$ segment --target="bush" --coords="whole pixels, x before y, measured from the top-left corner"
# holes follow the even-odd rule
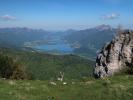
[[[131,66],[124,65],[123,68],[124,69],[121,69],[119,73],[116,74],[124,74],[133,75],[133,67]]]
[[[128,67],[127,66],[126,71],[125,73],[131,75],[133,75],[133,68],[132,67]]]
[[[11,57],[0,55],[0,76],[1,78],[12,79],[29,79],[29,76],[26,72],[23,66],[20,65],[15,62]]]

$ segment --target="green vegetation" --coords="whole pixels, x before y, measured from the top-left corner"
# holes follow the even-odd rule
[[[0,49],[0,76],[3,78],[0,78],[0,100],[105,100],[132,100],[133,96],[133,76],[124,74],[122,75],[116,75],[112,77],[108,78],[100,79],[95,79],[88,76],[91,76],[92,70],[92,66],[94,65],[94,61],[86,60],[80,57],[73,55],[51,55],[28,50],[6,49]],[[57,80],[57,78],[60,72],[64,72],[64,79],[62,82]],[[29,75],[32,75],[32,79],[35,79],[33,80],[13,80],[16,79],[29,79]],[[26,75],[27,75],[26,78],[22,77]],[[7,73],[11,71],[11,74]],[[7,80],[3,79],[7,77]],[[1,72],[5,72],[4,74]]]
[[[0,76],[1,78],[12,79],[27,79],[28,78],[28,74],[26,72],[23,67],[16,63],[11,57],[0,55]]]
[[[33,79],[46,80],[56,80],[59,74],[59,72],[64,72],[64,78],[65,80],[70,79],[82,79],[84,77],[89,77],[91,75],[92,71],[92,67],[94,64],[94,62],[74,55],[53,55],[41,53],[35,52],[30,50],[28,51],[12,49],[1,49],[0,48],[1,54],[11,57],[19,64],[25,67],[27,71],[31,74]]]
[[[68,84],[64,85],[60,82],[55,81],[56,85],[52,85],[49,81],[41,81],[37,80],[31,81],[24,81],[6,80],[0,80],[0,100],[132,100],[133,96],[133,85],[132,87],[133,81],[133,77],[125,75],[126,76],[117,76],[109,78],[98,80],[92,79],[88,79],[84,81],[67,81],[67,83]]]

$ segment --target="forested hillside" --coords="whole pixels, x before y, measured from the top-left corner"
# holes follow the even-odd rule
[[[27,71],[31,74],[33,79],[43,79],[43,80],[57,79],[60,73],[60,72],[64,73],[64,79],[80,79],[84,77],[88,77],[92,75],[92,70],[94,63],[95,62],[73,55],[53,55],[41,53],[29,50],[27,51],[26,49],[26,51],[15,49],[0,49],[0,53],[7,56],[11,57],[18,63],[25,67]]]

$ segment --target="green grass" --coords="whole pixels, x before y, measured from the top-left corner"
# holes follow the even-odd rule
[[[123,75],[121,76],[117,76],[109,78],[97,80],[93,79],[88,79],[84,81],[78,81],[72,80],[67,81],[67,85],[64,85],[60,82],[54,81],[58,84],[56,85],[51,85],[49,82],[51,81],[35,80],[26,80],[22,81],[10,80],[0,80],[0,100],[48,100],[48,97],[54,97],[54,99],[52,100],[132,100],[133,96],[133,76]],[[75,82],[73,85],[72,82]]]

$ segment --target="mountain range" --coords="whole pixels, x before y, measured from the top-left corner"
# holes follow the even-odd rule
[[[117,32],[118,29],[114,28],[110,27],[112,26],[106,25],[99,25],[101,26],[97,26],[93,28],[82,30],[77,31],[73,32],[70,34],[65,36],[65,38],[69,43],[70,44],[75,47],[74,52],[74,53],[83,55],[84,56],[91,57],[91,58],[95,57],[100,48],[107,42],[108,42],[114,37]]]
[[[10,46],[14,46],[18,47],[23,46],[24,43],[27,42],[38,40],[43,40],[46,34],[47,34],[49,33],[45,31],[40,29],[40,30],[31,29],[27,28],[21,28],[17,27],[15,28],[0,28],[0,46],[5,47]]]
[[[41,42],[41,44],[50,42],[52,41],[56,45],[57,42],[65,42],[65,43],[70,45],[73,49],[73,53],[79,55],[84,56],[89,58],[93,58],[97,56],[96,55],[98,51],[104,44],[112,39],[117,32],[117,29],[112,27],[108,25],[100,25],[93,28],[90,28],[82,30],[76,30],[70,29],[70,30],[54,32],[50,31],[46,31],[41,29],[37,29],[21,28],[18,27],[14,28],[0,28],[0,47],[21,47],[25,46],[26,43],[34,44],[39,45]]]

